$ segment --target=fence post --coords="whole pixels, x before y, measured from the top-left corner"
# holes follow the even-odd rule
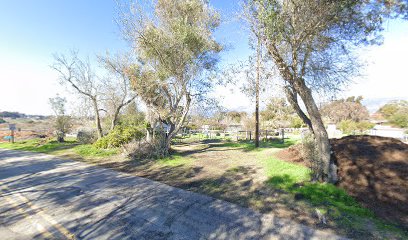
[[[251,142],[252,138],[252,131],[249,131],[249,139]]]
[[[11,142],[14,143],[15,142],[14,137],[15,137],[14,134],[14,130],[11,130]]]
[[[266,133],[265,140],[268,141],[268,130],[266,130]]]
[[[284,128],[281,129],[282,143],[284,143]]]

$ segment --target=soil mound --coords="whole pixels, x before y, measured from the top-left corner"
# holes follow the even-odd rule
[[[372,210],[379,216],[383,218],[402,225],[408,228],[408,145],[396,139],[384,137],[361,135],[359,136],[349,136],[338,139],[331,139],[332,153],[332,157],[338,164],[339,181],[338,185],[359,201],[364,206]],[[276,153],[277,158],[287,161],[308,166],[307,162],[303,160],[299,146],[293,146]]]
[[[408,226],[408,145],[396,139],[383,137],[362,135],[364,136],[349,136],[339,139],[332,139],[331,142],[333,154],[332,156],[337,161],[339,168],[338,174],[340,179],[339,186],[346,190],[348,193],[358,199],[360,203],[374,211],[379,216],[392,221],[400,223],[404,226]]]

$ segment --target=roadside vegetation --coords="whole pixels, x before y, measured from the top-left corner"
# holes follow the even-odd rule
[[[106,157],[114,155],[119,153],[119,149],[112,148],[110,149],[102,149],[98,148],[91,144],[79,144],[75,138],[67,138],[64,142],[60,142],[53,138],[49,139],[40,139],[32,139],[20,141],[13,143],[6,143],[4,142],[0,143],[0,148],[16,150],[24,151],[28,151],[42,153],[57,155],[62,155],[68,153],[72,153],[76,154],[80,157]]]
[[[45,153],[61,156],[69,156],[79,160],[111,168],[165,183],[174,186],[208,195],[225,200],[266,213],[273,213],[280,217],[291,218],[302,223],[323,228],[330,228],[340,233],[354,238],[363,239],[376,237],[383,238],[403,238],[407,236],[405,232],[392,223],[384,221],[375,216],[369,209],[363,207],[342,189],[328,183],[311,182],[311,173],[310,168],[280,159],[275,153],[300,143],[300,136],[290,136],[283,144],[279,138],[268,141],[262,141],[259,148],[255,148],[253,142],[247,141],[234,142],[217,139],[212,139],[197,141],[190,141],[175,143],[171,156],[159,159],[134,159],[123,157],[118,158],[121,149],[117,148],[100,149],[91,144],[79,144],[74,138],[67,138],[62,144],[55,140],[33,139],[14,143],[0,143],[0,148],[4,148]]]
[[[335,96],[354,76],[359,76],[361,64],[354,51],[368,45],[381,44],[383,24],[389,18],[408,18],[406,1],[352,1],[348,0],[328,1],[303,0],[279,1],[249,0],[243,2],[241,16],[249,30],[247,38],[256,43],[256,50],[244,68],[240,65],[235,67],[245,71],[222,71],[216,66],[225,47],[214,37],[223,17],[208,1],[159,0],[135,3],[118,10],[117,21],[123,37],[131,44],[128,52],[97,56],[98,65],[74,51],[55,54],[52,66],[61,84],[71,90],[81,102],[78,109],[80,117],[72,117],[66,111],[67,100],[58,96],[49,100],[55,116],[42,120],[42,132],[36,129],[11,129],[14,119],[20,117],[31,124],[26,115],[12,112],[3,112],[0,119],[3,132],[0,136],[4,140],[16,137],[17,143],[0,143],[0,148],[46,153],[96,164],[222,199],[266,213],[271,213],[316,227],[333,229],[340,234],[361,239],[383,238],[398,239],[408,238],[407,227],[382,220],[359,202],[339,186],[345,181],[339,178],[340,164],[332,157],[333,150],[327,129],[329,124],[342,130],[344,134],[364,134],[373,128],[368,110],[362,103],[362,96],[335,100],[319,106],[314,96]],[[229,111],[219,106],[211,96],[215,86],[225,82],[234,84],[244,76],[249,76],[241,90],[253,98],[255,113]],[[406,101],[388,103],[379,110],[380,122],[408,129],[408,109]],[[278,152],[300,144],[304,149],[303,153],[308,165],[298,164],[278,156]],[[279,91],[282,96],[277,97],[270,94],[263,109],[258,108],[262,88]],[[392,143],[376,150],[370,142],[370,152],[384,152],[396,145],[402,149],[406,146]],[[393,177],[404,183],[405,176],[390,171]],[[403,158],[403,154],[392,152],[386,156]],[[373,185],[389,182],[382,178]],[[365,180],[379,174],[370,172]],[[282,134],[287,128],[292,135]],[[359,171],[365,172],[367,165]]]

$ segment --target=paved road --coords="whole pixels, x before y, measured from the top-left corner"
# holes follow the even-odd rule
[[[56,158],[48,155],[7,150],[0,150],[0,239],[151,239],[341,239],[340,237],[269,215],[264,215],[221,200],[171,187],[167,185],[145,179],[79,162]]]

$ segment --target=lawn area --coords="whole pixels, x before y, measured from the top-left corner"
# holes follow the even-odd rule
[[[170,185],[205,194],[232,202],[267,213],[271,212],[281,217],[290,218],[302,223],[323,228],[331,228],[338,232],[353,238],[362,239],[382,238],[391,239],[403,239],[407,237],[406,233],[391,223],[383,221],[375,216],[371,211],[363,207],[343,190],[331,184],[315,183],[310,182],[310,170],[306,167],[278,159],[275,155],[276,152],[299,142],[299,138],[291,138],[282,143],[278,141],[268,142],[262,142],[260,148],[256,149],[251,142],[225,142],[218,140],[207,140],[196,143],[179,144],[174,146],[176,153],[169,157],[161,160],[136,163],[132,162],[130,167],[126,165],[126,171],[141,176],[166,183]],[[317,215],[323,216],[320,220]]]
[[[15,150],[28,151],[42,153],[57,155],[67,155],[69,154],[73,156],[77,155],[80,157],[106,157],[118,154],[120,150],[116,149],[99,149],[95,148],[92,144],[80,144],[73,138],[68,138],[62,143],[57,142],[55,139],[37,139],[18,141],[14,143],[0,142],[0,148],[10,149]]]
[[[173,146],[174,153],[170,157],[156,160],[133,160],[118,156],[119,149],[105,150],[99,150],[90,145],[81,145],[72,139],[68,139],[66,143],[58,143],[53,140],[32,140],[13,144],[5,143],[0,143],[0,148],[4,148],[40,152],[64,156],[81,156],[76,159],[111,168],[154,180],[187,190],[201,193],[225,200],[266,213],[273,213],[280,217],[290,218],[298,222],[320,228],[329,228],[339,233],[353,238],[362,239],[384,238],[389,239],[405,239],[407,234],[392,224],[379,219],[370,211],[363,207],[343,190],[331,184],[314,183],[310,182],[310,170],[306,167],[281,160],[276,156],[277,152],[299,142],[299,138],[295,136],[288,139],[283,143],[278,140],[262,142],[260,148],[255,148],[253,143],[248,141],[237,142],[225,141],[218,139],[210,140],[179,142]]]

